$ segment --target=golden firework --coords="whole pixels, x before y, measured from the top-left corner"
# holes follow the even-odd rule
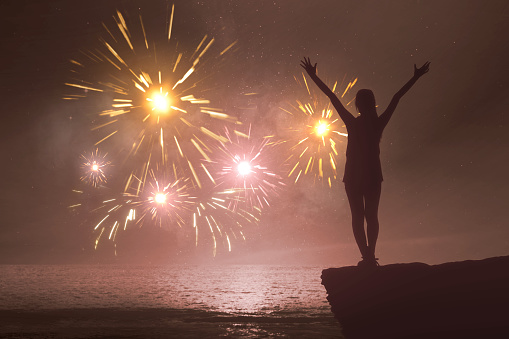
[[[155,163],[166,164],[174,163],[189,170],[195,185],[201,187],[201,181],[210,179],[206,161],[209,155],[210,143],[223,140],[215,133],[204,126],[208,119],[236,122],[235,118],[212,106],[210,100],[203,95],[207,90],[206,79],[210,78],[210,73],[200,72],[203,62],[212,52],[215,40],[206,35],[196,43],[194,49],[182,48],[192,44],[188,41],[179,43],[172,31],[175,8],[172,6],[167,32],[159,31],[151,35],[141,16],[129,16],[117,11],[112,23],[103,25],[106,33],[100,38],[101,46],[93,50],[83,51],[79,59],[71,60],[72,70],[76,78],[66,84],[79,92],[67,96],[63,99],[76,99],[97,94],[106,105],[96,113],[91,130],[98,136],[94,145],[102,145],[125,155],[123,166],[129,166],[133,175],[146,178],[149,170]],[[234,42],[221,51],[216,50],[220,57],[233,46]]]
[[[303,73],[302,80],[295,78],[298,84],[305,89],[303,97],[280,108],[285,112],[293,116],[286,138],[283,143],[289,145],[290,154],[286,160],[290,167],[288,174],[296,182],[305,175],[311,175],[317,180],[325,183],[331,188],[333,182],[337,180],[337,169],[339,153],[337,149],[347,135],[345,126],[334,111],[329,100],[320,93],[310,90]],[[349,97],[351,88],[357,83],[357,77],[345,82],[346,75],[341,84],[335,83],[332,90],[333,92],[344,86],[341,98]],[[345,105],[350,107],[354,97]]]

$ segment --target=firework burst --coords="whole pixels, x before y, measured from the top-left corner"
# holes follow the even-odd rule
[[[195,202],[189,193],[187,179],[166,180],[167,175],[160,175],[161,179],[151,170],[149,183],[139,195],[129,193],[111,194],[110,190],[93,195],[86,191],[75,189],[74,193],[79,194],[79,202],[68,207],[72,210],[86,212],[88,221],[94,220],[92,230],[96,234],[95,243],[96,249],[101,240],[109,240],[115,243],[119,231],[124,231],[133,226],[141,227],[145,225],[158,227],[168,230],[180,230],[191,223],[191,217]],[[129,191],[136,191],[134,188]]]
[[[83,154],[79,157],[83,159],[81,167],[84,174],[81,176],[80,180],[93,186],[96,187],[107,182],[107,177],[105,173],[106,168],[110,165],[110,162],[106,160],[107,153],[103,155],[97,149],[88,155],[87,154]]]
[[[122,164],[131,166],[134,175],[146,178],[154,157],[159,157],[159,163],[174,162],[189,169],[195,184],[201,186],[200,175],[209,179],[206,167],[202,160],[207,158],[206,153],[207,145],[213,139],[221,140],[220,136],[203,126],[207,119],[218,119],[224,121],[233,122],[237,120],[218,109],[211,107],[209,99],[201,95],[209,89],[205,87],[205,77],[198,71],[212,49],[215,40],[205,35],[196,45],[194,49],[182,50],[181,46],[189,43],[179,44],[172,35],[173,18],[175,10],[173,6],[167,22],[166,32],[162,31],[152,39],[141,15],[130,17],[117,12],[111,25],[103,24],[106,33],[100,38],[101,46],[95,50],[83,51],[81,58],[71,61],[75,75],[75,80],[65,84],[80,93],[68,95],[64,99],[74,100],[94,93],[100,94],[103,102],[109,102],[93,119],[92,131],[98,136],[95,145],[108,144],[108,148],[118,148],[127,157]],[[225,54],[236,42],[219,52],[219,57]],[[182,147],[189,142],[193,147]],[[137,161],[127,161],[134,156]]]
[[[269,206],[271,199],[277,196],[285,185],[281,177],[274,169],[281,167],[276,165],[277,159],[270,151],[269,139],[265,138],[258,140],[250,136],[250,131],[246,134],[235,129],[233,136],[226,128],[226,135],[228,139],[229,143],[223,143],[219,148],[216,156],[219,168],[218,173],[218,185],[223,188],[225,193],[230,193],[234,194],[235,198],[230,200],[230,207],[236,209],[239,202],[247,203],[247,206],[261,208]]]
[[[149,184],[142,193],[138,200],[132,204],[140,207],[140,216],[138,221],[140,225],[146,222],[164,227],[177,225],[181,228],[189,221],[192,208],[194,204],[194,198],[190,195],[188,181],[187,179],[179,178],[172,180],[167,180],[164,175],[156,175],[151,169],[150,174]]]
[[[175,8],[172,6],[165,30],[152,31],[156,24],[146,25],[141,15],[130,16],[117,11],[110,24],[103,24],[105,30],[97,48],[81,52],[81,57],[71,60],[74,79],[65,84],[74,92],[64,98],[68,100],[92,100],[98,108],[91,116],[91,133],[96,137],[95,146],[108,149],[114,157],[118,178],[111,179],[105,188],[109,163],[97,150],[91,156],[83,155],[85,173],[81,179],[97,188],[80,191],[82,202],[68,207],[72,210],[86,210],[94,232],[95,248],[104,241],[110,241],[116,246],[120,233],[134,227],[157,227],[194,236],[197,242],[212,243],[214,256],[219,248],[231,251],[233,242],[245,240],[244,226],[258,224],[262,207],[269,205],[270,199],[278,194],[283,184],[281,176],[274,172],[274,160],[270,155],[268,142],[264,139],[256,141],[248,134],[236,131],[230,135],[226,126],[226,137],[214,131],[214,127],[229,123],[240,125],[238,121],[212,105],[206,94],[215,85],[210,82],[213,68],[223,61],[223,57],[236,43],[216,50],[216,40],[205,35],[201,40],[178,42],[172,32]]]
[[[295,79],[300,86],[306,89],[305,100],[298,100],[294,103],[290,103],[285,107],[280,107],[283,111],[293,116],[295,121],[288,130],[288,137],[284,143],[290,145],[289,149],[291,153],[286,161],[290,164],[290,170],[288,176],[296,182],[304,175],[312,175],[315,179],[322,180],[332,187],[332,182],[337,180],[338,147],[347,137],[345,126],[334,111],[328,99],[321,95],[311,91],[303,73],[303,80]],[[335,83],[332,90],[334,92],[339,88],[344,87],[341,98],[349,97],[350,89],[357,83],[357,78],[345,82],[346,75],[341,84]],[[353,97],[346,106],[350,106],[353,101]]]

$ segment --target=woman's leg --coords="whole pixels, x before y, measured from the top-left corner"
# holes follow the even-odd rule
[[[379,231],[378,210],[381,192],[381,182],[373,185],[366,191],[364,196],[365,202],[365,207],[366,229],[368,241],[368,245],[370,256],[375,257],[375,249]]]
[[[353,232],[355,239],[360,251],[363,258],[368,258],[370,254],[367,244],[366,238],[366,234],[364,228],[364,201],[362,191],[358,185],[345,184],[345,188],[349,203],[351,211],[352,219],[352,224]]]

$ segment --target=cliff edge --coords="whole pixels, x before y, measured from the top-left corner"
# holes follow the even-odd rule
[[[447,263],[432,266],[422,263],[392,264],[369,269],[354,267],[330,268],[322,271],[322,282],[327,292],[331,309],[341,326],[343,334],[347,339],[392,338],[509,338],[509,256]]]

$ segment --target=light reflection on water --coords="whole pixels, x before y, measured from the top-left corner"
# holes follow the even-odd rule
[[[155,267],[105,266],[18,266],[0,266],[0,309],[52,309],[75,308],[155,308],[190,309],[223,312],[234,314],[260,314],[296,312],[309,315],[330,314],[330,308],[325,298],[325,291],[320,282],[321,267],[293,267],[246,265],[232,266],[164,266]]]
[[[339,328],[330,311],[324,288],[320,283],[321,267],[243,266],[168,266],[164,267],[100,266],[20,266],[0,266],[0,337],[19,338],[23,337],[38,338],[60,337],[65,338],[210,338],[224,337],[263,338],[285,337],[290,338],[340,338]]]

